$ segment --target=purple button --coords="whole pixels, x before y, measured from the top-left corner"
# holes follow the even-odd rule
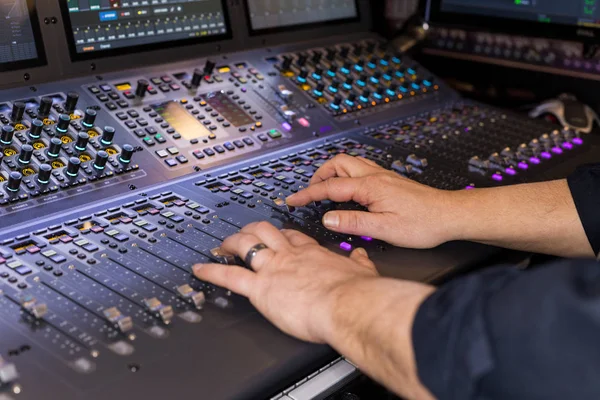
[[[566,143],[563,143],[562,147],[565,149],[570,150],[574,148],[573,144],[569,142],[564,142]]]
[[[342,242],[341,244],[340,242],[340,248],[345,251],[351,251],[353,246],[346,242]]]
[[[517,172],[512,168],[506,168],[505,171],[507,174],[512,176],[516,175]]]
[[[368,236],[361,236],[361,239],[366,241],[369,242],[373,241],[373,238]]]
[[[549,152],[542,152],[541,155],[541,157],[545,159],[549,159],[553,157],[552,156]]]
[[[287,122],[284,122],[282,125],[283,129],[284,129],[289,132],[290,131],[292,130],[292,126]]]
[[[563,150],[559,147],[554,147],[550,150],[554,153],[557,154],[562,154],[563,152]]]
[[[499,182],[503,180],[503,179],[502,175],[501,175],[497,173],[492,175],[492,179]]]
[[[518,168],[525,170],[526,170],[530,167],[529,166],[528,164],[524,162],[520,162],[518,165]]]
[[[466,187],[465,190],[474,190],[475,188],[474,186],[470,185]]]
[[[572,142],[577,145],[581,145],[583,144],[583,140],[580,138],[573,138]]]

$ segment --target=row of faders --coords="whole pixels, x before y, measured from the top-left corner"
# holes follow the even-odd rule
[[[11,106],[4,105],[5,113],[0,114],[0,159],[2,166],[0,170],[0,182],[4,182],[0,191],[0,204],[34,197],[136,170],[139,167],[131,162],[135,150],[133,146],[126,144],[121,147],[114,143],[116,130],[108,125],[102,129],[95,124],[97,113],[95,109],[89,108],[84,111],[77,108],[79,95],[73,91],[65,96],[58,94],[51,97],[43,97],[39,100],[31,99],[26,102],[15,101]]]
[[[416,96],[420,96],[437,91],[439,87],[429,75],[423,76],[417,65],[407,60],[405,56],[391,52],[385,45],[374,41],[369,41],[315,49],[306,52],[282,54],[278,58],[276,66],[283,76],[287,77],[335,116],[347,115],[354,116],[359,112],[393,103]]]

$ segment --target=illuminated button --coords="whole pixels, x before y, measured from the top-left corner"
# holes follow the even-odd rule
[[[168,153],[166,150],[158,150],[155,152],[160,158],[164,158],[168,157],[169,154]]]
[[[188,100],[187,99],[183,99],[179,102],[182,104],[187,104],[188,102]]]
[[[229,151],[231,151],[235,150],[235,148],[231,142],[227,142],[222,145]]]
[[[273,129],[269,131],[268,134],[272,139],[277,139],[282,137],[282,133],[275,129]]]
[[[163,161],[170,167],[174,167],[178,165],[176,161],[174,160],[176,159],[167,159]]]
[[[180,155],[176,157],[177,161],[182,164],[188,163],[188,159],[184,156],[182,155]]]
[[[192,153],[197,159],[201,159],[205,158],[205,157],[204,153],[200,150],[197,150]]]
[[[167,150],[170,154],[174,155],[179,154],[179,150],[175,147],[171,147],[167,148]]]
[[[211,134],[207,137],[211,140],[217,139],[216,138],[217,136],[213,133],[214,134]]]

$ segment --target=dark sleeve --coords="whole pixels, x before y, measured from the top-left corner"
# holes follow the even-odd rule
[[[563,261],[538,268],[524,271],[509,267],[496,268],[453,281],[442,287],[424,302],[417,313],[413,328],[413,341],[419,376],[424,385],[440,400],[504,399],[517,400],[600,399],[600,263],[588,261]]]
[[[568,178],[568,182],[578,213],[595,254],[600,254],[600,164],[593,164],[580,167]]]

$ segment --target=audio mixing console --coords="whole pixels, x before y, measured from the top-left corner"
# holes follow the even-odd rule
[[[120,70],[118,65],[89,74],[70,74],[67,64],[49,79],[0,91],[0,400],[47,398],[49,392],[59,399],[152,398],[193,395],[205,399],[320,398],[303,394],[323,379],[313,373],[338,357],[329,347],[303,344],[282,334],[260,317],[246,300],[193,278],[190,266],[203,262],[236,262],[219,253],[220,242],[250,222],[263,221],[305,232],[332,250],[346,255],[356,247],[366,247],[383,275],[429,281],[485,261],[500,250],[468,243],[451,243],[427,252],[396,248],[375,239],[328,232],[321,223],[322,214],[333,209],[362,209],[356,204],[317,203],[299,209],[285,206],[285,197],[307,186],[316,169],[338,154],[365,157],[405,177],[444,190],[462,190],[557,177],[594,153],[594,138],[462,99],[423,67],[364,29],[352,34],[358,16],[340,20],[358,11],[344,0],[344,14],[332,16],[334,27],[319,28],[306,42],[250,49],[242,38],[231,53],[207,51],[203,43],[223,41],[231,32],[225,2],[163,2],[61,1],[70,59],[117,57],[126,40],[147,50],[167,39],[179,46],[180,32],[159,34],[151,24],[127,38],[106,37],[102,46],[98,36],[81,36],[81,32],[98,32],[94,18],[109,27],[111,18],[131,20],[135,14],[171,12],[183,18],[178,6],[193,8],[200,18],[224,21],[213,31],[200,28],[183,41],[194,49],[203,49],[202,55]],[[258,27],[247,27],[253,37],[274,23],[266,9]],[[282,5],[282,21],[306,21],[308,6],[300,17]],[[355,368],[345,361],[329,367],[336,370]],[[150,31],[161,38],[135,42]],[[245,18],[232,11],[236,24],[245,25]],[[159,59],[168,49],[148,53]],[[11,64],[9,69],[30,68]]]

